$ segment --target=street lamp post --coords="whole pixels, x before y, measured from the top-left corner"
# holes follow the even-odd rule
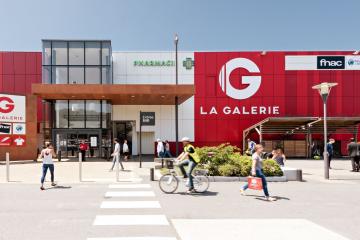
[[[329,179],[329,157],[327,149],[327,100],[330,93],[331,88],[337,85],[337,83],[332,83],[324,82],[320,84],[314,86],[311,88],[318,90],[321,97],[323,101],[323,112],[324,118],[323,116],[324,124],[324,150],[323,154],[324,158],[324,175],[325,179]]]
[[[179,154],[178,137],[178,97],[176,94],[175,99],[175,132],[176,150],[176,156],[180,155]],[[175,44],[175,68],[176,74],[175,72],[176,85],[178,85],[178,43],[179,39],[177,34],[175,34],[174,42]]]

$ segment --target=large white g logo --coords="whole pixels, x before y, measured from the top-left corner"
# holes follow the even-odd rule
[[[243,68],[247,70],[252,73],[259,73],[260,71],[257,65],[252,61],[248,59],[244,58],[236,58],[229,61],[224,65],[222,67],[219,76],[219,81],[221,88],[225,94],[232,98],[240,100],[248,98],[255,94],[259,88],[261,83],[261,76],[243,76],[241,80],[243,84],[249,84],[248,88],[242,89],[237,89],[233,87],[230,83],[230,75],[234,69],[239,68]]]

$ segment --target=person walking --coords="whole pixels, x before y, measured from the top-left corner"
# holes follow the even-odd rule
[[[347,148],[348,154],[351,159],[352,169],[351,171],[354,172],[359,172],[360,167],[359,165],[360,155],[360,151],[359,144],[355,142],[355,139],[351,137],[350,142],[347,146]]]
[[[252,156],[252,162],[251,175],[254,176],[261,178],[263,187],[264,194],[267,201],[275,201],[276,199],[270,196],[268,191],[266,178],[262,170],[262,164],[263,160],[261,157],[264,147],[260,144],[256,144],[254,148],[254,153]],[[243,187],[240,191],[242,195],[245,195],[245,192],[248,188],[248,184],[247,184],[243,186]]]
[[[172,158],[172,156],[170,150],[170,145],[167,139],[165,142],[165,148],[164,157],[168,158]]]
[[[332,138],[330,138],[327,144],[328,159],[329,165],[329,169],[333,169],[331,167],[331,161],[333,157],[334,153],[334,150],[333,145],[335,142],[336,141]]]
[[[51,178],[51,186],[56,186],[56,185],[54,181],[54,166],[52,158],[57,156],[56,155],[54,151],[51,143],[46,143],[46,148],[41,151],[40,158],[42,158],[42,163],[43,161],[42,168],[41,186],[40,189],[45,191],[44,184],[48,168],[50,170]]]
[[[189,189],[188,189],[187,193],[191,193],[195,192],[193,181],[192,171],[193,171],[196,166],[200,161],[200,158],[196,151],[194,146],[190,144],[190,140],[188,137],[184,137],[180,140],[183,144],[184,149],[182,153],[177,157],[176,161],[181,161],[178,165],[183,175],[184,179],[188,178],[189,179],[188,184]],[[187,172],[185,171],[184,166],[188,166]]]
[[[121,170],[125,170],[124,169],[123,165],[120,159],[120,146],[119,141],[116,137],[114,140],[114,144],[115,144],[113,153],[110,155],[113,156],[112,164],[112,168],[111,166],[110,171],[113,171],[114,168],[117,161],[118,161],[121,167]]]
[[[159,158],[163,158],[164,156],[164,145],[162,141],[160,141],[162,140],[158,138],[157,141],[157,155]]]
[[[249,138],[247,140],[248,145],[247,149],[246,154],[250,156],[254,153],[256,143]]]
[[[80,149],[82,161],[86,161],[86,152],[88,149],[88,144],[86,144],[85,140],[81,140],[81,142],[79,146],[79,151]]]
[[[123,147],[124,160],[127,161],[129,156],[129,147],[127,141],[128,140],[124,140]]]

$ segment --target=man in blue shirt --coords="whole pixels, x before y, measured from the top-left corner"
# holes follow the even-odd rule
[[[329,163],[329,167],[331,170],[331,162],[334,152],[333,144],[335,143],[335,140],[331,138],[330,138],[327,144],[328,159]]]

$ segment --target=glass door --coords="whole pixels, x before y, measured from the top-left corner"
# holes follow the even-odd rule
[[[67,134],[65,133],[56,133],[55,135],[54,133],[55,139],[55,143],[56,153],[59,155],[63,156],[67,156]]]

